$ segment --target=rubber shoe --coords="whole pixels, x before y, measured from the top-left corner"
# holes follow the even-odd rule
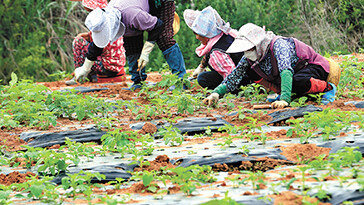
[[[65,84],[69,86],[72,85],[76,85],[77,83],[75,79],[75,77],[70,80],[66,81],[65,80]]]
[[[335,101],[335,97],[337,90],[336,86],[332,83],[328,83],[332,86],[333,89],[329,91],[325,92],[326,93],[322,96],[321,103],[325,105],[326,105],[330,103]]]
[[[273,102],[274,102],[280,99],[280,95],[275,93],[273,94],[271,94],[267,96],[267,101],[272,103]]]
[[[142,87],[142,85],[140,84],[134,84],[132,85],[128,88],[123,88],[123,90],[135,91],[135,90],[143,88]]]
[[[177,86],[173,85],[169,87],[168,90],[168,91],[172,91],[176,89],[176,87]],[[183,90],[188,90],[188,88],[184,83],[183,88]]]

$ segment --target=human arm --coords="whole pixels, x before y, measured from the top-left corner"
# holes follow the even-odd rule
[[[81,37],[85,39],[86,41],[90,42],[91,40],[90,35],[92,34],[89,32],[85,32],[83,33],[79,33],[77,36],[77,37]]]
[[[281,93],[280,100],[273,103],[272,102],[272,107],[275,108],[282,108],[288,106],[288,105],[291,101],[292,88],[293,76],[294,71],[292,67],[292,59],[295,53],[292,43],[294,44],[294,42],[290,42],[285,39],[278,39],[275,43],[273,47],[273,51],[276,59],[277,59],[277,64],[281,79]]]
[[[249,65],[246,60],[244,56],[236,68],[231,72],[219,86],[214,89],[212,94],[203,101],[206,104],[211,105],[215,103],[218,99],[224,95],[229,92],[232,92],[239,88],[240,84],[241,85],[242,81],[248,79],[246,70],[247,70]]]

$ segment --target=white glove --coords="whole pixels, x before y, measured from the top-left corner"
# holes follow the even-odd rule
[[[75,77],[76,81],[80,82],[81,81],[91,72],[91,68],[94,62],[95,61],[90,61],[90,60],[86,58],[84,64],[80,67],[76,68],[74,72],[75,73]]]
[[[212,93],[212,94],[203,100],[203,103],[209,106],[210,106],[218,102],[219,98],[219,94],[217,93]]]
[[[192,78],[197,78],[199,74],[205,70],[205,68],[203,68],[201,64],[194,70],[194,71],[192,75]]]
[[[289,105],[286,101],[282,100],[278,100],[276,101],[271,104],[272,106],[272,108],[283,108],[288,106]]]
[[[155,45],[155,44],[148,41],[146,41],[144,45],[139,59],[138,60],[138,71],[143,68],[148,64],[149,60],[149,56],[153,49]]]

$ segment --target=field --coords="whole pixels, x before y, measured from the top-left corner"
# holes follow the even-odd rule
[[[342,70],[336,101],[328,105],[320,105],[320,95],[299,98],[291,103],[291,107],[279,110],[254,110],[253,105],[266,104],[267,91],[258,85],[244,86],[238,96],[228,94],[213,108],[201,104],[209,91],[200,88],[195,81],[185,81],[190,88],[183,92],[182,82],[166,71],[149,73],[146,86],[138,92],[123,90],[129,86],[131,81],[121,83],[101,84],[88,83],[67,87],[63,80],[54,82],[32,82],[19,79],[14,73],[8,86],[0,86],[0,137],[0,204],[40,204],[44,203],[65,204],[117,204],[121,203],[138,204],[364,204],[364,195],[364,53],[331,57],[340,63]],[[168,91],[170,85],[176,85],[176,90]]]

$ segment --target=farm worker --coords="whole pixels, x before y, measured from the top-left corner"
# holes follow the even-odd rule
[[[227,50],[233,42],[237,34],[236,30],[231,29],[230,24],[225,22],[220,16],[217,11],[210,6],[209,6],[201,11],[188,9],[184,11],[184,18],[188,26],[194,33],[201,44],[195,51],[198,56],[204,58],[199,65],[194,71],[192,75],[193,78],[197,78],[199,85],[204,88],[213,89],[217,87],[232,71],[236,66],[243,55],[243,52],[239,52],[231,54],[226,53]],[[207,66],[211,71],[205,71]]]
[[[126,56],[129,66],[129,71],[133,85],[128,89],[133,90],[140,88],[142,83],[147,77],[145,71],[145,67],[149,61],[149,56],[153,49],[156,43],[161,50],[171,69],[173,74],[175,74],[182,79],[186,72],[184,60],[180,49],[173,37],[174,34],[173,23],[175,16],[175,1],[167,0],[111,0],[105,9],[96,9],[89,14],[85,22],[86,26],[92,31],[92,36],[95,44],[91,46],[94,56],[99,56],[104,48],[107,44],[120,36],[124,36],[124,45],[126,52]],[[148,31],[148,40],[143,44],[143,32]],[[91,61],[94,59],[88,59]]]
[[[244,56],[240,61],[236,69],[215,89],[211,95],[204,100],[205,103],[210,105],[215,102],[227,92],[232,92],[238,89],[241,84],[246,84],[245,79],[248,78],[264,86],[269,88],[273,91],[280,94],[280,99],[272,103],[272,108],[284,108],[290,104],[292,92],[298,97],[306,94],[325,93],[322,97],[322,103],[327,104],[335,100],[336,89],[340,76],[340,70],[337,63],[318,54],[309,46],[294,38],[288,38],[280,36],[276,36],[273,32],[267,31],[263,28],[251,23],[248,23],[241,27],[237,38],[227,51],[229,53],[244,52]]]
[[[124,42],[122,37],[118,38],[114,42],[107,45],[103,50],[100,56],[95,56],[91,48],[94,43],[90,32],[87,33],[81,33],[77,35],[72,44],[75,68],[75,77],[71,80],[64,82],[68,85],[72,85],[77,84],[76,80],[82,82],[81,78],[87,77],[91,82],[120,82],[126,80],[124,67],[126,62],[125,55],[125,50],[123,46]],[[82,0],[82,5],[86,10],[91,11],[97,8],[103,8],[107,6],[107,0]]]

